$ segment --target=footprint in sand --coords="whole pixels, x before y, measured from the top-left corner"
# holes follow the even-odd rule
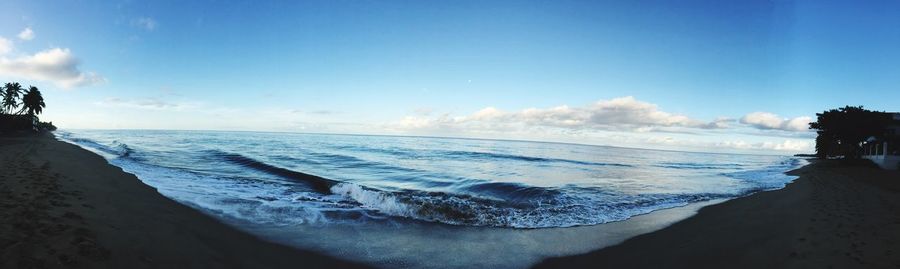
[[[65,218],[76,220],[82,220],[83,218],[79,215],[72,212],[67,212],[63,214],[62,217]]]
[[[90,239],[83,237],[78,237],[72,241],[72,244],[77,247],[79,255],[90,259],[95,261],[107,259],[110,255],[109,251],[104,248],[100,247],[96,242]]]
[[[71,205],[67,203],[61,201],[55,200],[51,200],[50,203],[52,206],[59,207],[70,207]]]
[[[76,262],[71,256],[63,254],[60,254],[57,258],[57,259],[61,265],[66,266],[73,266],[77,264]]]

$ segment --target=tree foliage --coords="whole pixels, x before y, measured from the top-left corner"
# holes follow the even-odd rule
[[[0,87],[0,131],[5,131],[36,127],[40,130],[56,130],[55,126],[48,122],[37,122],[37,115],[41,114],[46,106],[44,99],[40,91],[37,87],[31,86],[25,91],[20,83],[13,82],[9,82]]]
[[[18,101],[19,97],[22,92],[22,86],[18,83],[14,82],[10,82],[5,84],[3,88],[2,95],[2,103],[0,103],[2,107],[5,114],[12,114],[15,109],[20,105]]]
[[[28,115],[34,116],[41,114],[46,105],[39,89],[34,86],[30,86],[27,90],[23,90],[21,84],[15,82],[11,82],[5,84],[0,91],[0,96],[2,100],[0,114],[20,114],[25,113]]]
[[[828,110],[817,114],[817,122],[810,122],[810,128],[817,130],[816,147],[816,153],[819,158],[824,158],[830,156],[843,156],[847,158],[858,158],[861,154],[861,143],[872,137],[883,140],[885,133],[885,128],[891,123],[892,119],[889,113],[867,110],[862,107],[847,106],[842,108]]]
[[[22,99],[22,110],[27,112],[28,115],[35,116],[42,113],[42,109],[46,107],[42,95],[37,87],[31,86],[23,96]]]

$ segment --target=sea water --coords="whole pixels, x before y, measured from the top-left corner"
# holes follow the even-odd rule
[[[385,267],[524,267],[544,257],[577,254],[664,226],[689,214],[681,214],[649,220],[639,218],[615,225],[597,225],[621,221],[654,211],[738,197],[760,191],[779,189],[795,178],[783,173],[804,163],[801,159],[783,156],[696,153],[553,143],[422,137],[240,132],[123,130],[58,130],[57,137],[98,153],[168,197],[219,218],[228,223],[271,240]]]

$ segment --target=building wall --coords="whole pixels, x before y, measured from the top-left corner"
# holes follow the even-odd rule
[[[872,161],[876,164],[883,169],[890,170],[896,170],[900,169],[900,156],[894,155],[867,155],[862,158],[868,159]]]

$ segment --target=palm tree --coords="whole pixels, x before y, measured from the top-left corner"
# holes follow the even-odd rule
[[[2,104],[0,104],[3,107],[4,111],[10,114],[20,105],[17,100],[22,91],[22,88],[20,84],[16,82],[12,82],[10,83],[6,83],[4,87]]]
[[[46,106],[43,98],[38,88],[33,86],[30,86],[26,93],[23,95],[22,102],[22,111],[27,111],[27,114],[31,116],[35,116],[42,113],[42,109]]]

